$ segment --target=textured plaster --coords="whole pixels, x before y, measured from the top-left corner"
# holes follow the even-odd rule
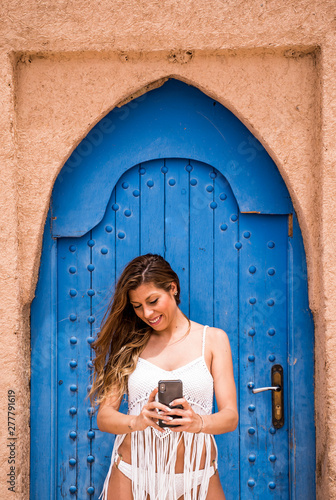
[[[53,184],[65,161],[94,124],[117,105],[161,83],[168,77],[175,77],[195,86],[233,111],[263,144],[276,163],[289,189],[302,231],[307,259],[309,299],[315,322],[315,391],[317,446],[317,498],[321,500],[336,498],[336,446],[335,397],[336,373],[333,369],[336,348],[334,315],[336,311],[335,276],[336,181],[335,164],[336,81],[335,4],[332,0],[318,2],[236,1],[160,1],[75,2],[35,2],[3,1],[0,10],[3,14],[0,31],[1,180],[0,214],[1,342],[0,365],[1,377],[0,498],[7,498],[7,422],[6,395],[9,388],[15,389],[17,396],[16,494],[12,498],[29,499],[29,448],[30,306],[38,278],[44,224]]]

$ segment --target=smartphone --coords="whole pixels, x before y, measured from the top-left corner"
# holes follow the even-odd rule
[[[183,388],[182,381],[178,379],[179,380],[160,380],[158,383],[158,401],[166,406],[170,406],[170,403],[174,400],[183,397]],[[174,425],[168,424],[160,419],[158,424],[161,428],[170,427],[177,427]],[[177,405],[170,408],[178,408],[183,409],[183,405]],[[170,416],[173,418],[183,418],[177,415],[171,414]]]

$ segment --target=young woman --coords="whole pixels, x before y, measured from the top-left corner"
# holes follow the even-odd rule
[[[116,434],[110,466],[100,497],[104,500],[226,500],[217,471],[217,448],[214,435],[236,430],[238,422],[238,415],[230,345],[227,335],[223,330],[202,325],[187,318],[178,306],[180,302],[180,283],[177,275],[160,255],[146,254],[133,259],[125,268],[118,281],[114,295],[104,316],[100,333],[92,345],[95,350],[93,385],[89,395],[93,404],[100,405],[97,417],[97,425],[101,431]],[[183,398],[175,399],[170,406],[182,405],[183,409],[173,409],[158,402],[157,394],[159,380],[171,380],[182,379],[183,387]],[[128,393],[128,415],[123,414],[118,411],[124,393]],[[214,392],[217,400],[218,412],[212,414],[213,396]],[[163,428],[157,424],[159,419],[171,425],[176,426]]]

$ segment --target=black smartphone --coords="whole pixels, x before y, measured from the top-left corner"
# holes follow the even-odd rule
[[[170,406],[170,403],[176,399],[183,397],[183,388],[182,381],[178,379],[179,380],[160,380],[158,383],[158,401],[163,404],[172,408],[178,408],[183,409],[183,405]],[[177,427],[174,425],[168,424],[160,419],[159,420],[158,424],[161,428],[170,427]],[[170,416],[173,418],[183,418],[177,415],[171,414]]]

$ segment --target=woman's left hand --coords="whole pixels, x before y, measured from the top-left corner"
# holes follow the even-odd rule
[[[198,433],[201,429],[203,424],[202,419],[199,414],[195,413],[185,398],[181,398],[173,400],[170,405],[172,411],[166,415],[171,416],[177,415],[183,418],[175,418],[168,424],[175,426],[170,428],[172,432],[182,432],[182,431],[194,433]],[[172,407],[177,405],[181,405],[184,409],[174,408]],[[160,413],[161,415],[166,413],[161,410]]]

